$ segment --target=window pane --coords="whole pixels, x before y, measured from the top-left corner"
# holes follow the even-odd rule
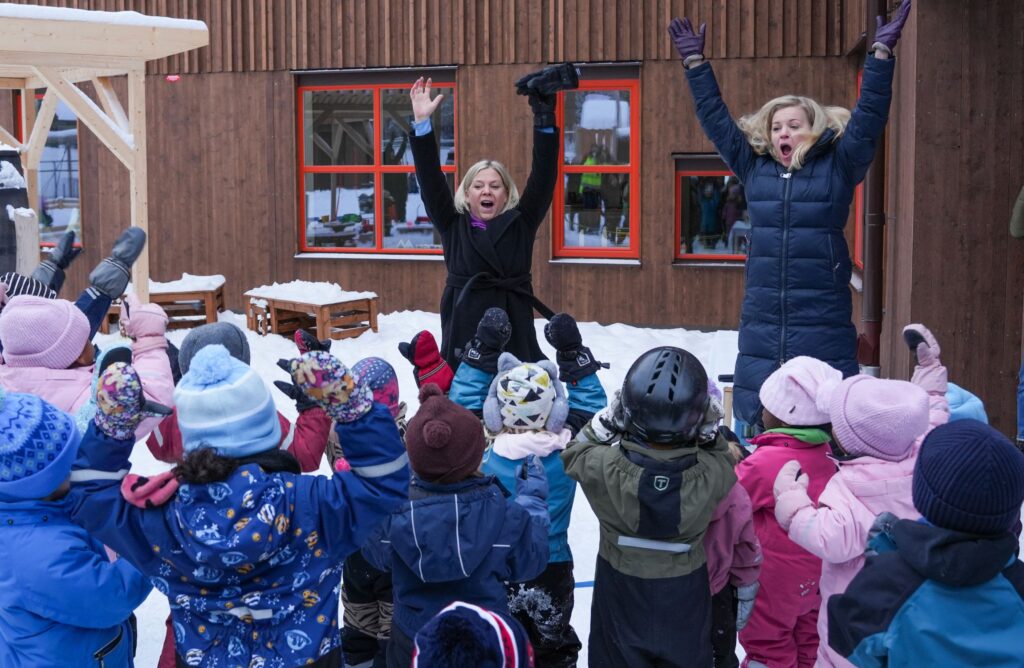
[[[610,174],[565,174],[565,218],[563,222],[564,248],[594,247],[617,247],[628,248],[630,244],[629,215],[629,175],[622,173]]]
[[[385,195],[385,220],[391,219],[385,225],[383,244],[384,248],[423,249],[441,249],[440,238],[433,226],[423,206],[417,182],[413,173],[397,175],[384,174],[385,191],[388,191],[387,184],[389,177],[408,177],[408,189],[404,206],[404,210],[388,202],[388,194]],[[454,192],[454,174],[447,173],[446,177],[451,191]]]
[[[626,165],[630,160],[630,94],[628,90],[579,91],[567,91],[564,96],[565,149],[564,159],[566,164],[603,164]]]
[[[750,226],[743,186],[734,176],[682,176],[680,185],[681,201],[677,207],[680,217],[680,255],[692,254],[705,255],[744,255],[748,253]]]
[[[78,128],[76,114],[62,101],[58,101],[56,112],[43,150],[38,175],[40,220],[40,241],[44,243],[56,243],[68,229],[76,231],[77,239],[81,240],[79,186]]]
[[[373,90],[344,90],[306,91],[303,95],[304,160],[306,165],[314,166],[329,165],[371,165],[375,162],[372,150],[374,133],[373,118]]]
[[[374,178],[372,174],[306,174],[305,181],[306,244],[310,247],[373,247],[375,243],[374,234]]]
[[[382,126],[381,165],[414,165],[411,150],[407,145],[407,135],[412,130],[413,117],[408,89],[383,89],[381,93],[383,116],[381,120]],[[439,139],[442,165],[455,165],[454,142],[454,89],[450,87],[436,87],[432,87],[432,95],[443,94],[445,98],[431,119],[434,132]]]

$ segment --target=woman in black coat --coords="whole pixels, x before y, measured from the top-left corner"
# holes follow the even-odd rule
[[[533,311],[535,307],[547,318],[553,314],[533,294],[531,272],[534,241],[552,200],[558,169],[559,137],[554,124],[554,96],[529,96],[535,115],[534,144],[531,172],[521,197],[505,166],[494,160],[481,160],[468,169],[454,197],[441,170],[437,143],[429,121],[443,96],[431,99],[431,80],[418,79],[410,91],[415,121],[414,130],[410,139],[423,203],[441,239],[448,274],[441,300],[442,337],[441,354],[454,371],[467,344],[474,336],[479,320],[490,306],[505,309],[511,324],[511,337],[504,349],[523,361],[536,361],[544,358],[537,342]]]

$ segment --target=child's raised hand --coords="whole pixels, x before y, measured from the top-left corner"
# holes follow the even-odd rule
[[[910,324],[903,329],[903,337],[915,358],[917,366],[932,366],[938,364],[941,351],[939,344],[928,328],[921,324]]]
[[[115,362],[104,370],[98,380],[95,398],[97,409],[94,419],[97,428],[103,433],[116,440],[134,439],[134,431],[142,421],[148,417],[168,416],[173,411],[165,406],[145,399],[139,376],[133,367],[123,362]]]
[[[415,121],[418,122],[430,118],[442,101],[444,96],[441,94],[431,100],[431,96],[432,79],[420,77],[411,87],[410,94]]]
[[[353,422],[369,412],[373,403],[372,391],[369,386],[359,382],[341,361],[326,351],[310,351],[298,358],[290,361],[289,366],[294,385],[311,399],[322,407],[328,415],[340,422]]]

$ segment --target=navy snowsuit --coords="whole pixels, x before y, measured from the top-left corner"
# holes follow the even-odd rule
[[[848,376],[858,372],[856,330],[852,322],[852,306],[850,289],[851,259],[843,232],[856,185],[864,178],[887,120],[895,61],[868,57],[865,64],[860,97],[843,135],[837,139],[833,130],[827,130],[810,150],[802,168],[791,172],[769,155],[757,155],[729,113],[708,62],[686,71],[700,124],[728,166],[744,184],[752,228],[746,268],[746,287],[741,314],[738,356],[735,369],[734,410],[737,417],[753,425],[761,415],[758,392],[763,381],[786,360],[805,354],[827,362]]]

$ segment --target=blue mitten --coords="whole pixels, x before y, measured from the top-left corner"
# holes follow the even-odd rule
[[[550,522],[547,505],[548,489],[548,484],[544,467],[535,455],[530,455],[524,461],[516,477],[516,497],[515,502],[522,506],[534,517],[543,517],[546,521]]]

